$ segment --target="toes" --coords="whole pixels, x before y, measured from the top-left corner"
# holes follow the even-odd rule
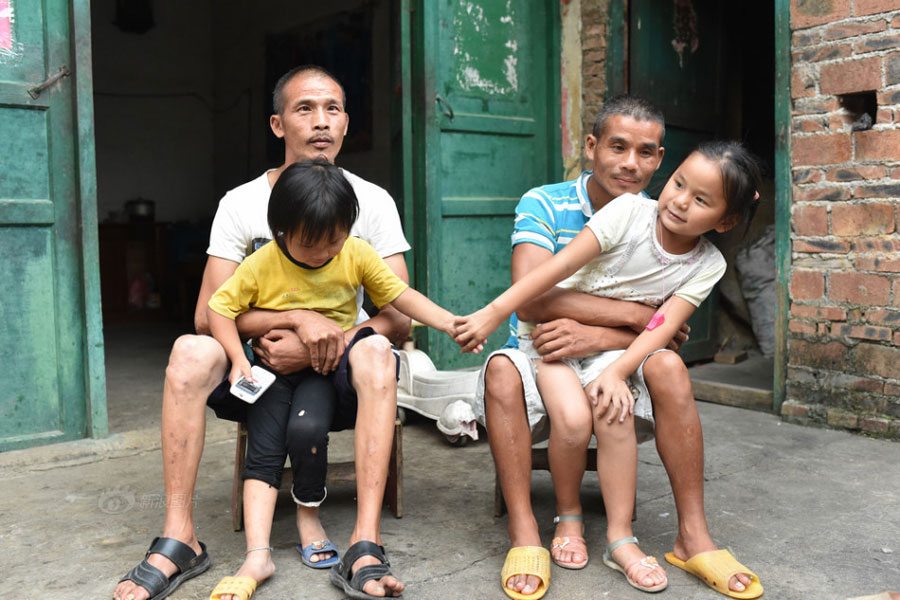
[[[526,583],[522,590],[522,594],[528,595],[533,593],[537,591],[539,584],[539,579],[534,576],[526,576]]]
[[[729,589],[739,592],[744,591],[749,584],[751,580],[744,574],[739,574],[731,578],[729,582]]]
[[[384,597],[386,593],[385,589],[381,582],[377,580],[370,580],[364,584],[363,589],[364,592],[370,595],[380,597]]]

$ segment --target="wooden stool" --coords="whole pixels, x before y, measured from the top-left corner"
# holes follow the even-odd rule
[[[388,475],[385,488],[384,498],[395,518],[401,518],[403,513],[402,500],[402,467],[403,463],[402,442],[402,424],[398,418],[394,425],[393,441],[390,457]],[[238,423],[235,456],[232,496],[232,522],[234,531],[240,531],[243,527],[243,481],[241,477],[246,461],[247,431],[244,423]],[[356,482],[355,464],[352,460],[346,462],[328,463],[327,483]],[[281,489],[289,488],[292,480],[291,470],[287,467],[282,474]]]
[[[550,470],[548,452],[546,445],[537,446],[532,448],[532,470]],[[506,511],[506,506],[501,487],[499,474],[495,469],[494,512],[494,517],[502,517]],[[586,471],[597,471],[597,451],[596,447],[589,447],[587,453]],[[636,494],[632,517],[632,521],[636,520]],[[601,511],[605,512],[601,503]]]

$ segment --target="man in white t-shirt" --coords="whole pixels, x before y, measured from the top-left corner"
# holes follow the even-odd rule
[[[280,79],[273,92],[274,114],[269,118],[273,133],[285,141],[284,165],[228,192],[222,199],[212,226],[208,255],[195,312],[196,335],[183,335],[175,341],[166,372],[162,416],[162,450],[167,503],[163,537],[154,539],[146,558],[120,581],[113,595],[114,600],[141,600],[166,597],[185,580],[209,568],[205,546],[196,538],[193,521],[193,492],[204,443],[206,402],[218,396],[221,403],[214,406],[219,416],[242,408],[239,399],[232,403],[217,390],[227,373],[227,359],[223,348],[209,334],[206,309],[210,297],[250,252],[272,237],[266,221],[269,192],[283,170],[294,162],[312,159],[335,160],[348,127],[343,86],[329,73],[314,65],[295,68]],[[352,375],[357,390],[381,384],[387,372],[393,378],[396,360],[387,341],[407,338],[411,321],[388,305],[371,319],[360,309],[356,327],[346,333],[333,321],[313,311],[249,311],[236,320],[242,336],[256,339],[255,351],[260,359],[277,371],[288,374],[310,366],[324,375],[335,370],[347,343],[364,324],[378,333],[359,342],[367,345],[363,369],[355,366]],[[384,402],[369,406],[360,394],[357,425],[354,438],[357,445],[367,449],[356,468],[358,513],[350,544],[367,541],[381,545],[379,520],[397,405]],[[360,215],[350,233],[368,241],[402,280],[409,282],[403,252],[408,250],[395,205],[388,192],[344,170],[359,199]],[[349,566],[354,574],[369,565],[370,578],[360,574],[366,594],[391,597],[401,594],[405,586],[382,567],[376,551],[362,552]],[[297,517],[302,541],[327,539],[317,518],[304,520]],[[275,570],[267,551],[255,573],[241,573],[261,582]],[[325,560],[331,555],[325,552],[318,558]]]

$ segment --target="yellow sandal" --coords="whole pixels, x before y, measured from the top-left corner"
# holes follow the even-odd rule
[[[546,548],[533,546],[524,546],[510,549],[506,557],[501,573],[501,587],[508,596],[516,600],[536,600],[543,597],[547,591],[550,580],[550,553]],[[508,588],[506,584],[509,578],[516,575],[530,575],[538,577],[541,581],[537,589],[534,593],[526,595]]]
[[[728,550],[718,550],[699,553],[686,561],[680,559],[670,552],[665,555],[666,560],[673,565],[686,571],[701,579],[711,588],[729,597],[744,600],[754,599],[763,595],[763,589],[758,576],[736,560]],[[727,586],[730,578],[740,573],[748,574],[751,578],[751,582],[744,591],[734,591]]]
[[[242,577],[226,576],[217,584],[210,596],[210,600],[220,600],[222,595],[233,595],[238,597],[242,600],[249,600],[257,586],[257,581],[253,578],[241,576]]]

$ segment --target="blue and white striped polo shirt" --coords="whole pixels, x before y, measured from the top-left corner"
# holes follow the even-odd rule
[[[555,254],[569,243],[583,228],[594,213],[586,188],[586,184],[593,171],[585,171],[575,180],[547,185],[531,189],[523,195],[517,206],[514,230],[511,236],[511,244],[514,248],[519,243],[532,243],[545,248]],[[516,335],[518,324],[517,316],[514,312],[509,321],[510,336],[504,347],[517,349],[518,343]]]

